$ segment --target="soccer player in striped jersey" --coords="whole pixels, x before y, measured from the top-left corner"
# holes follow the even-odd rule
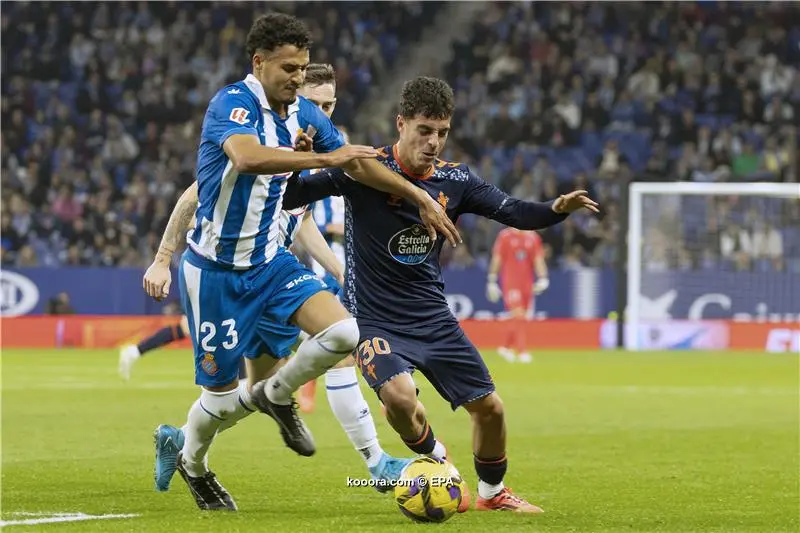
[[[385,482],[375,487],[381,492],[386,492],[409,460],[394,458],[383,451],[378,441],[376,428],[368,407],[359,387],[353,358],[349,356],[326,373],[328,396],[332,410],[356,449],[362,455],[373,478]],[[329,286],[337,293],[343,281],[343,260],[331,250],[306,206],[301,206],[296,209],[281,212],[279,228],[284,247],[289,249],[295,242],[306,249],[328,276]],[[156,490],[167,491],[176,468],[177,456],[184,444],[184,429],[164,424],[158,427],[155,432],[156,460],[154,472]],[[331,65],[311,64],[307,68],[305,85],[297,92],[319,107],[330,118],[335,106],[335,74]],[[284,353],[287,345],[292,352],[297,346],[300,330],[296,326],[272,323],[264,327],[268,354],[277,359],[277,354]],[[221,423],[216,432],[224,432],[253,411],[245,409]],[[176,209],[183,209],[182,204],[187,203],[192,211],[197,208],[197,188],[194,184]],[[240,397],[243,407],[250,405],[247,396],[246,386],[242,386]]]
[[[197,161],[198,203],[195,228],[187,235],[188,248],[181,258],[179,280],[182,305],[188,319],[195,358],[195,381],[201,388],[200,396],[189,409],[183,447],[177,458],[177,468],[201,508],[236,509],[235,503],[207,466],[206,454],[210,441],[222,423],[241,416],[249,408],[243,401],[238,379],[240,359],[245,358],[251,404],[275,420],[286,445],[301,455],[310,456],[316,451],[313,438],[297,412],[293,394],[304,383],[319,376],[353,351],[359,338],[358,324],[322,282],[281,245],[278,224],[287,181],[293,173],[318,168],[342,168],[356,180],[407,199],[419,208],[420,216],[432,239],[440,232],[454,245],[460,240],[458,231],[435,200],[378,162],[373,147],[346,145],[331,121],[313,104],[297,94],[309,63],[310,33],[300,19],[275,12],[255,19],[245,43],[253,71],[240,82],[222,88],[210,101],[203,123]],[[182,212],[171,217],[153,264],[146,271],[143,282],[146,292],[154,298],[166,298],[172,278],[168,267],[193,213]],[[288,362],[276,370],[275,359],[267,356],[264,323],[294,324],[310,335]],[[294,147],[300,130],[312,131],[315,152],[295,152]]]

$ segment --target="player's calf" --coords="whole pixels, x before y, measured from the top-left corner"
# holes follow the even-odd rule
[[[379,390],[379,396],[385,407],[387,419],[409,449],[418,454],[435,456],[444,460],[446,452],[444,446],[436,440],[434,433],[426,418],[424,408],[417,398],[417,390],[412,378],[406,371],[385,382]]]
[[[503,404],[497,392],[492,393],[464,405],[472,419],[474,440],[473,444],[474,456],[474,466],[479,479],[476,510],[507,510],[516,512],[533,513],[543,512],[541,509],[514,495],[504,484],[504,479],[508,466],[506,454],[506,430]]]

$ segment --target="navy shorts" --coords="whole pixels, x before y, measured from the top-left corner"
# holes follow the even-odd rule
[[[460,406],[485,396],[496,390],[488,370],[479,352],[466,336],[458,323],[451,321],[403,330],[394,324],[379,324],[372,322],[363,322],[359,320],[360,340],[356,353],[356,360],[363,376],[369,385],[376,393],[388,380],[404,372],[412,373],[417,369],[427,378],[441,396],[450,403],[453,410]]]

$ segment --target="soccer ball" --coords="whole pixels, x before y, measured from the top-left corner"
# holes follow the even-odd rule
[[[455,514],[466,490],[466,485],[456,468],[450,463],[432,457],[420,457],[411,462],[403,471],[395,487],[395,499],[402,513],[412,520],[419,522],[444,522]]]

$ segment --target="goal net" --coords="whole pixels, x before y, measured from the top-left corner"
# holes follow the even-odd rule
[[[800,331],[800,184],[756,183],[636,183],[631,185],[629,203],[627,306],[625,344],[628,349],[720,349],[743,347],[749,343],[737,339],[747,327],[738,324],[784,324],[792,336]],[[800,350],[795,339],[787,341],[789,351]]]

